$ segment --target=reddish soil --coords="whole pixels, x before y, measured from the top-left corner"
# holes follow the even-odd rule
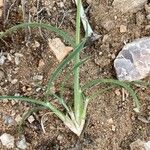
[[[138,139],[149,141],[150,139],[150,124],[145,122],[146,119],[150,117],[150,91],[148,87],[135,86],[134,88],[139,96],[141,104],[141,110],[138,114],[133,110],[134,106],[133,99],[129,96],[127,92],[120,88],[116,88],[99,96],[91,102],[88,108],[88,123],[83,135],[79,140],[68,128],[67,129],[58,118],[51,113],[48,114],[44,124],[46,132],[44,135],[40,122],[41,118],[44,114],[50,112],[47,110],[43,110],[33,113],[34,120],[31,124],[26,118],[22,131],[19,130],[16,120],[13,124],[5,124],[5,116],[10,116],[15,120],[18,116],[22,117],[24,113],[34,106],[30,104],[16,101],[12,101],[2,100],[0,107],[0,135],[6,132],[12,135],[17,139],[20,134],[24,134],[30,150],[116,150],[130,150],[130,144]],[[0,71],[4,73],[0,79],[0,95],[19,95],[33,97],[38,99],[43,98],[43,96],[46,84],[50,75],[58,64],[58,61],[48,47],[48,38],[53,38],[58,37],[53,33],[48,32],[45,30],[39,29],[27,30],[19,30],[14,34],[9,35],[2,40],[0,40],[0,48],[6,58],[4,64],[0,66]],[[148,28],[150,21],[146,17],[146,11],[144,8],[134,13],[119,13],[112,8],[111,1],[107,2],[103,0],[101,3],[96,0],[90,2],[91,7],[87,15],[94,31],[102,35],[102,37],[98,40],[89,44],[81,53],[81,57],[92,56],[91,59],[84,64],[81,69],[81,82],[84,83],[92,79],[103,78],[117,78],[113,66],[113,61],[125,43],[144,36],[150,36],[150,28]],[[35,0],[30,1],[25,9],[25,17],[19,5],[22,6],[18,0],[13,5],[10,1],[4,8],[3,16],[0,21],[0,31],[4,31],[10,27],[28,20],[49,23],[58,27],[66,31],[71,35],[75,35],[75,20],[76,6],[72,1],[49,0],[41,1],[40,0],[38,6]],[[56,83],[54,87],[57,93],[58,91],[59,84],[65,76],[68,68],[67,67]],[[89,94],[93,91],[103,89],[105,86],[100,86],[90,89]],[[102,21],[112,21],[112,24],[108,28]],[[16,53],[21,55],[19,58],[19,64],[15,63]],[[124,32],[120,32],[122,25],[126,28]],[[5,148],[0,142],[0,149],[5,150]],[[40,80],[36,80],[37,75],[43,78]],[[8,9],[12,5],[12,6],[8,17]],[[67,84],[70,90],[71,80]],[[84,6],[87,7],[88,3],[84,1]],[[70,96],[70,91],[65,94]],[[149,77],[143,80],[148,81]],[[84,33],[82,30],[82,34],[84,37]],[[30,11],[30,17],[28,15]]]

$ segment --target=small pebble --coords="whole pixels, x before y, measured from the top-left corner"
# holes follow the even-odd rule
[[[41,59],[39,60],[38,69],[42,68],[45,64],[43,59]]]
[[[107,120],[109,124],[113,124],[114,122],[112,118],[111,118]]]
[[[16,84],[18,81],[18,79],[14,79],[10,82],[13,84]]]
[[[107,34],[103,36],[102,42],[104,43],[109,39],[109,35]]]
[[[115,54],[111,54],[111,58],[114,59],[116,58],[116,55]]]
[[[34,115],[32,115],[28,117],[28,120],[30,124],[34,122],[35,120],[33,116]]]
[[[121,25],[120,28],[120,33],[124,33],[127,32],[127,26],[123,25]]]
[[[148,108],[146,109],[150,110],[150,105],[146,107]]]
[[[0,139],[2,143],[2,145],[6,146],[7,150],[8,149],[14,148],[14,137],[9,134],[5,133],[1,135],[0,138]]]
[[[58,141],[62,141],[63,137],[62,135],[58,135],[57,139]]]
[[[62,2],[60,2],[59,5],[60,8],[63,8],[64,7],[64,3]]]
[[[4,122],[6,125],[13,125],[14,124],[14,120],[11,116],[5,115],[3,116]]]
[[[0,55],[0,65],[3,65],[6,59],[6,57],[2,55],[1,57]]]
[[[116,132],[114,131],[116,131],[116,126],[114,125],[112,125],[112,131]]]
[[[39,88],[36,88],[36,92],[39,92],[41,89],[41,87],[37,87]]]
[[[10,101],[7,99],[3,99],[2,102],[4,103],[8,103]]]
[[[50,49],[54,54],[59,62],[60,62],[74,49],[71,47],[67,46],[62,42],[60,38],[56,38],[54,39],[48,39],[49,42],[48,42]]]
[[[37,49],[40,45],[40,43],[38,41],[35,41],[35,45],[34,45]]]
[[[150,123],[150,115],[147,119]]]
[[[147,124],[150,123],[146,118],[142,116],[138,116],[138,120],[140,120],[142,122]]]
[[[17,115],[15,119],[16,122],[18,123],[22,121],[22,117],[19,115]]]
[[[15,100],[11,100],[11,104],[13,107],[16,103],[16,101]]]
[[[115,92],[116,95],[119,96],[121,95],[121,93],[119,89],[116,89]]]
[[[7,59],[10,61],[12,61],[12,58],[10,54],[8,52],[7,55]]]
[[[37,80],[41,81],[43,78],[43,76],[41,75],[37,75],[33,77],[33,80]]]
[[[150,14],[145,17],[149,20],[150,20]]]
[[[20,57],[23,57],[23,55],[19,53],[15,53],[15,64],[18,65],[20,64]]]
[[[27,149],[27,145],[26,140],[24,136],[25,135],[23,135],[20,140],[16,142],[16,146],[20,149],[22,150],[26,150]]]
[[[150,150],[150,141],[144,143],[144,148],[145,146],[146,150]]]

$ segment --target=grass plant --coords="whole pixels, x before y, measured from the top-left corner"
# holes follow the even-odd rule
[[[84,85],[82,86],[81,87],[80,80],[80,66],[86,61],[84,60],[80,60],[80,53],[83,48],[84,48],[86,41],[87,38],[85,37],[81,40],[80,33],[80,24],[81,26],[80,20],[81,0],[78,0],[77,3],[76,25],[76,34],[75,38],[72,37],[67,33],[49,24],[39,23],[34,22],[32,23],[24,23],[14,26],[11,28],[5,31],[0,33],[0,38],[2,38],[6,37],[10,34],[20,29],[23,29],[27,27],[33,28],[37,28],[40,27],[49,31],[54,32],[59,36],[63,38],[67,43],[71,45],[74,49],[55,69],[49,79],[45,93],[45,97],[42,99],[33,99],[28,97],[18,96],[0,96],[1,100],[5,99],[10,100],[16,99],[24,102],[28,102],[37,105],[37,107],[43,107],[51,111],[72,131],[79,137],[84,127],[85,122],[87,114],[87,107],[91,99],[95,98],[98,94],[101,94],[117,86],[118,87],[122,87],[126,89],[130,94],[134,100],[136,107],[136,108],[139,112],[140,106],[139,101],[135,91],[132,88],[131,84],[127,82],[122,82],[117,80],[111,79],[99,79],[90,81]],[[66,102],[65,98],[52,92],[51,89],[53,85],[54,82],[69,62],[73,62],[74,66],[72,70],[74,79],[73,82],[73,92],[72,90],[74,97],[70,100],[73,101],[73,107],[66,104]],[[106,90],[100,90],[90,95],[86,95],[86,90],[98,84],[107,84],[111,85],[110,87],[105,89]],[[62,111],[57,108],[53,103],[49,101],[49,97],[51,97],[51,96],[56,98],[60,104],[64,107],[65,111]],[[62,93],[66,91],[61,90],[63,91]]]

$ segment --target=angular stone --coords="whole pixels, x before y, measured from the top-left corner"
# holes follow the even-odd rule
[[[20,140],[16,142],[16,146],[20,149],[22,150],[26,150],[27,149],[27,145],[26,140],[24,136],[23,134]]]
[[[0,139],[3,145],[6,146],[7,150],[8,149],[14,148],[14,137],[9,134],[5,133],[4,134],[0,136]]]
[[[119,80],[128,81],[134,81],[139,80],[145,78],[145,77],[150,75],[150,41],[150,37],[142,37],[144,38],[134,40],[134,41],[125,45],[116,58],[114,62],[114,66],[116,70],[117,76],[117,77]]]
[[[47,40],[50,41],[48,43],[51,50],[54,54],[59,62],[61,62],[69,53],[69,52],[73,50],[73,48],[68,46],[64,46],[66,45],[60,40],[62,39],[56,38],[55,39],[51,39]]]

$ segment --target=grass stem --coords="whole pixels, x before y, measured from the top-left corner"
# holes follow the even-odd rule
[[[80,75],[79,73],[80,71],[78,66],[76,69],[75,67],[74,74],[74,108],[75,116],[77,123],[81,124],[80,123],[81,119],[82,108],[83,106],[82,107],[83,103],[81,97],[81,92],[80,88],[79,75]],[[78,0],[77,3],[77,9],[76,24],[76,44],[77,46],[80,42],[80,27],[81,23],[80,16],[81,4],[81,0]],[[80,53],[76,54],[74,61],[74,66],[80,62],[79,54]]]

